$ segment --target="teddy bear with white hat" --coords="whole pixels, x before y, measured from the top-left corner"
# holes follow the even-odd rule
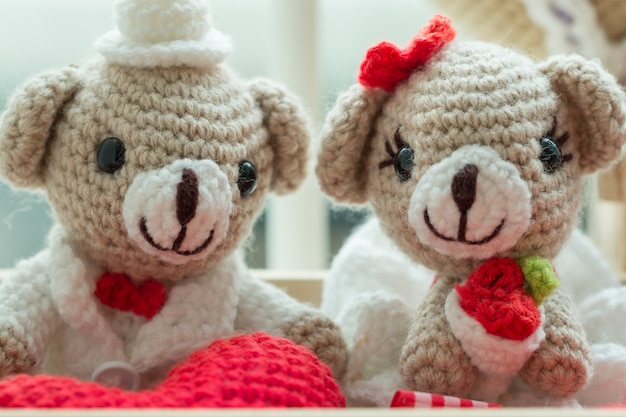
[[[95,47],[102,56],[85,65],[48,70],[31,78],[12,95],[0,119],[0,172],[12,186],[45,191],[56,219],[44,250],[20,262],[3,276],[0,286],[0,375],[31,374],[0,380],[1,406],[99,406],[342,405],[342,396],[333,380],[345,371],[346,348],[338,327],[318,310],[301,303],[250,273],[240,251],[270,191],[282,194],[293,190],[304,180],[309,136],[309,123],[297,99],[279,85],[265,79],[240,80],[223,61],[232,47],[227,37],[212,27],[206,0],[120,0],[115,3],[117,29],[96,40]],[[126,396],[127,390],[142,389],[144,396]],[[299,382],[304,388],[292,393]],[[191,384],[182,390],[180,381]]]

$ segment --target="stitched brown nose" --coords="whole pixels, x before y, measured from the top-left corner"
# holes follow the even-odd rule
[[[479,170],[477,166],[472,164],[466,165],[454,175],[451,186],[453,198],[461,213],[466,213],[475,202],[477,178]]]
[[[183,169],[181,182],[177,186],[177,194],[176,198],[177,212],[177,218],[182,227],[190,222],[193,218],[198,204],[199,192],[199,182],[197,174],[192,169]]]

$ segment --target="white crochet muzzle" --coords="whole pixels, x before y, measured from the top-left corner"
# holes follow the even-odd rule
[[[408,216],[410,224],[414,229],[420,241],[440,253],[459,259],[485,259],[514,246],[517,241],[528,228],[531,216],[531,194],[526,183],[520,176],[518,169],[511,163],[502,159],[496,151],[486,146],[468,145],[457,149],[452,155],[429,168],[416,186],[411,199]]]
[[[191,260],[201,259],[208,255],[222,240],[228,231],[229,219],[232,209],[232,194],[228,179],[215,162],[208,160],[198,160],[182,159],[160,169],[139,173],[128,188],[123,204],[123,215],[125,226],[129,235],[143,251],[171,264],[183,264]]]

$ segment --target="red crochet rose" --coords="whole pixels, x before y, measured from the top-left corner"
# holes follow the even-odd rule
[[[495,258],[489,260],[478,268],[469,276],[464,284],[455,286],[459,295],[461,308],[470,316],[482,324],[488,333],[510,340],[523,340],[532,334],[541,324],[541,314],[534,299],[526,293],[524,286],[524,276],[520,267],[513,259],[505,258]]]

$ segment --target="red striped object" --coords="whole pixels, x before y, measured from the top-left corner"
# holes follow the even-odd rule
[[[496,404],[444,395],[419,392],[404,390],[399,390],[395,393],[390,406],[393,408],[399,407],[410,408],[425,408],[448,407],[463,407],[486,408],[501,408],[501,404]]]

